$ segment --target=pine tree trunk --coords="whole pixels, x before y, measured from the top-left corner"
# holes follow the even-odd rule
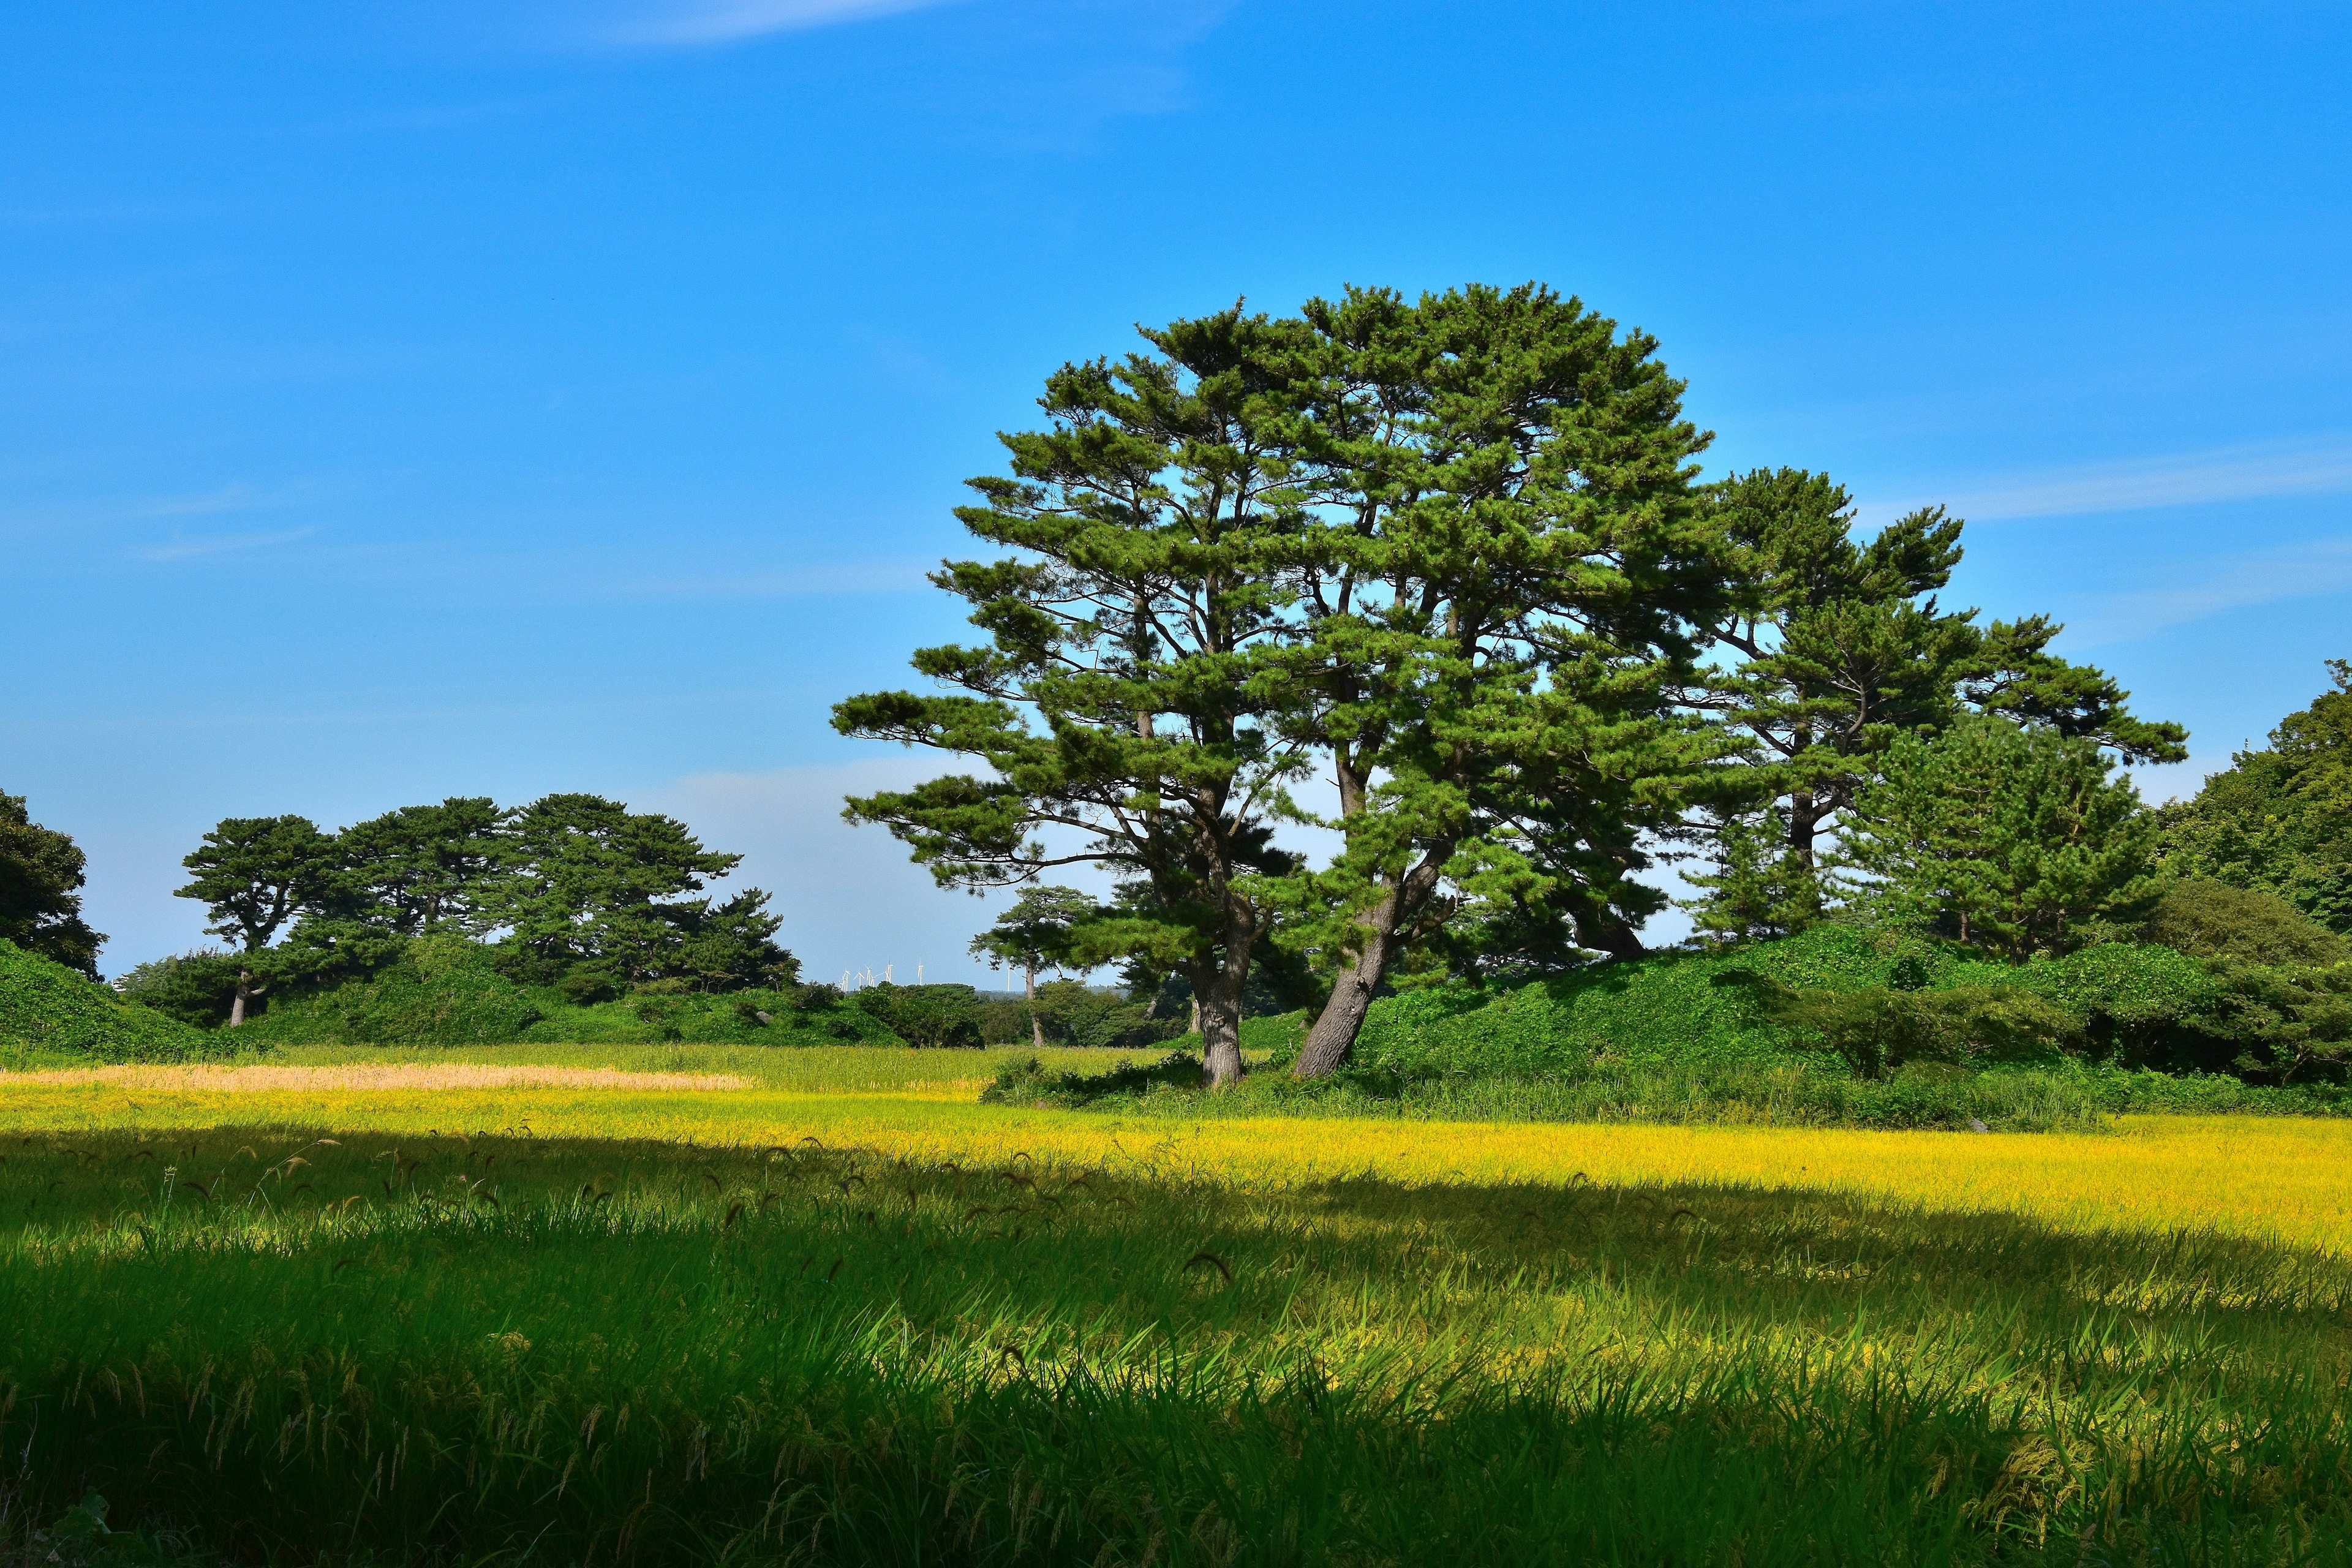
[[[1326,1077],[1344,1061],[1355,1042],[1388,961],[1390,940],[1387,931],[1368,932],[1357,962],[1339,976],[1331,995],[1309,1029],[1292,1074],[1297,1079]]]
[[[1246,951],[1238,967],[1209,960],[1194,976],[1196,1023],[1203,1042],[1203,1081],[1206,1088],[1220,1089],[1237,1083],[1243,1073],[1239,1033],[1246,976]]]
[[[1031,967],[1024,970],[1024,988],[1033,1030],[1033,1045],[1035,1049],[1042,1051],[1046,1044],[1042,1029],[1042,1023],[1036,1010],[1035,969]]]
[[[1202,1007],[1201,1021],[1203,1044],[1203,1083],[1210,1089],[1223,1089],[1238,1082],[1243,1069],[1238,1034],[1240,1010],[1237,1005],[1228,1005],[1213,1002]]]
[[[1822,813],[1813,793],[1801,790],[1791,795],[1789,823],[1789,842],[1800,863],[1810,869],[1815,865],[1815,842]]]
[[[1436,888],[1442,867],[1454,849],[1451,841],[1433,845],[1381,901],[1360,917],[1360,943],[1355,963],[1339,977],[1331,995],[1308,1032],[1292,1076],[1309,1079],[1328,1075],[1344,1062],[1354,1043],[1375,993],[1394,953],[1396,932],[1409,921],[1417,917]]]
[[[249,971],[239,969],[232,1007],[227,1026],[231,1028],[240,1027],[246,1020],[251,976]]]

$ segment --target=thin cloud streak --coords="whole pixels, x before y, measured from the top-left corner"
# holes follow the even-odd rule
[[[1911,500],[1867,503],[1861,509],[1869,521],[1885,521],[1925,505],[1942,503],[1957,515],[1974,521],[2043,518],[2151,510],[2242,500],[2352,492],[2352,441],[2339,437],[2322,442],[2258,444],[2170,457],[2105,463],[2018,476],[1983,489]]]
[[[305,528],[264,534],[249,534],[178,541],[167,544],[142,549],[138,552],[142,559],[157,562],[168,562],[228,552],[257,549],[291,542],[310,536],[318,531],[315,528]]]
[[[319,498],[320,492],[316,486],[294,485],[264,491],[240,482],[195,495],[162,499],[130,508],[119,515],[125,520],[143,520],[215,515],[272,509],[302,504]]]
[[[614,43],[676,47],[718,44],[934,7],[947,0],[691,0],[687,4],[667,5],[661,14],[613,26],[604,36]]]
[[[2176,626],[2231,611],[2263,605],[2326,596],[2352,588],[2352,539],[2334,539],[2247,557],[2231,565],[2209,566],[2182,585],[2114,596],[2091,614],[2070,623],[2070,640],[2091,647],[2137,640]]]

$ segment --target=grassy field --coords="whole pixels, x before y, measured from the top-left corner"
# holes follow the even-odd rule
[[[0,1083],[1,1537],[40,1562],[75,1500],[95,1487],[127,1532],[60,1549],[115,1558],[487,1563],[2289,1563],[2352,1561],[2352,1123],[2275,1118],[2126,1119],[2105,1133],[1993,1134],[1101,1115],[972,1103],[993,1066],[959,1054],[655,1047],[419,1053],[418,1068],[538,1066],[738,1078],[745,1088],[424,1082],[244,1089],[160,1075]],[[303,1051],[295,1066],[385,1065],[397,1053]]]

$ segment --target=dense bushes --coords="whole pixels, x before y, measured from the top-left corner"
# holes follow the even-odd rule
[[[1134,1048],[1166,1041],[1182,1033],[1182,1004],[1163,998],[1139,1000],[1120,991],[1067,979],[1039,985],[1034,1004],[1021,997],[981,1001],[978,1015],[981,1036],[987,1044],[1026,1044],[1041,1033],[1046,1045],[1092,1048]],[[1150,1001],[1160,1001],[1163,1015],[1155,1016]],[[1032,1015],[1037,1026],[1033,1034]]]
[[[110,989],[71,969],[0,939],[0,1051],[21,1061],[48,1057],[121,1062],[184,1061],[219,1053],[226,1042],[146,1007],[125,1002]]]
[[[1786,939],[1714,952],[1662,955],[1498,990],[1450,985],[1387,998],[1374,1005],[1360,1038],[1352,1070],[1400,1078],[1580,1076],[1602,1068],[1716,1072],[1798,1061],[1875,1079],[1910,1060],[1962,1066],[2079,1060],[2130,1068],[2246,1074],[2283,1080],[2321,1060],[2317,1046],[2283,1055],[2302,1041],[2334,1039],[2352,973],[2331,968],[2231,965],[2151,943],[2106,943],[2011,966],[1910,936],[1832,922]]]
[[[453,1045],[512,1042],[546,1016],[544,1010],[493,968],[482,947],[458,937],[427,937],[409,942],[400,959],[365,978],[277,1002],[239,1031],[240,1038],[279,1044],[310,1043]]]
[[[911,1045],[920,1047],[978,1047],[982,1045],[975,988],[961,984],[901,985],[887,983],[859,989],[851,999],[856,1007]]]

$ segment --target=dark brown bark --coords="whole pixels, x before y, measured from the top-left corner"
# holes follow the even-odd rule
[[[1811,791],[1798,791],[1791,795],[1789,825],[1790,845],[1801,864],[1811,869],[1815,860],[1815,842],[1820,820],[1823,813]]]
[[[1433,846],[1379,903],[1360,916],[1358,924],[1362,934],[1354,963],[1339,975],[1329,998],[1307,1035],[1292,1075],[1299,1079],[1326,1076],[1342,1064],[1352,1048],[1365,1016],[1395,951],[1397,932],[1419,915],[1438,884],[1441,868],[1454,849],[1451,841]]]

